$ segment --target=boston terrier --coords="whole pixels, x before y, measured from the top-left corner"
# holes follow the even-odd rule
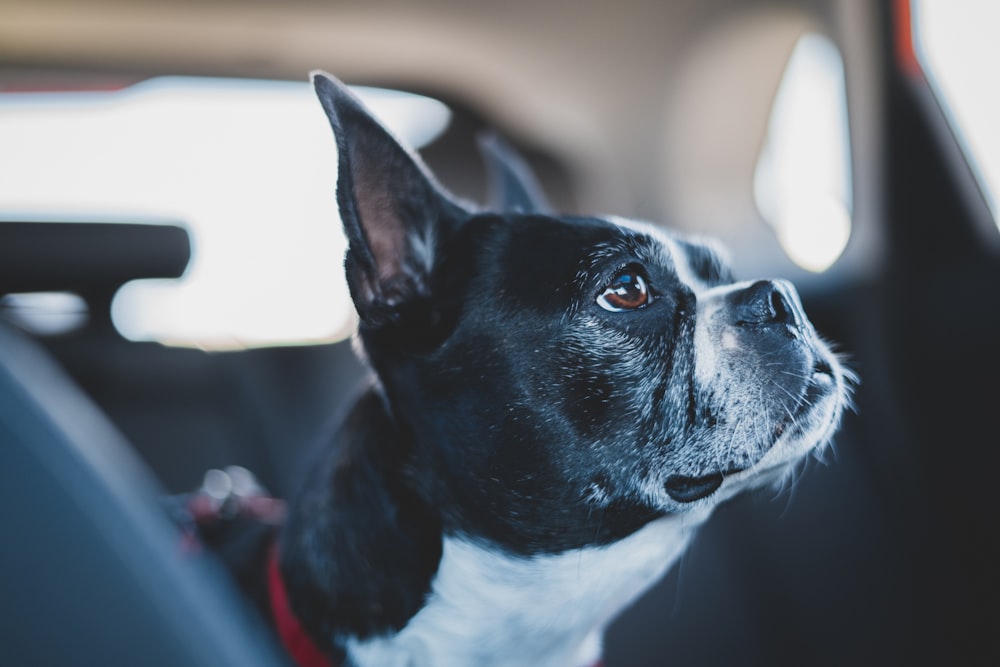
[[[336,197],[349,244],[344,269],[359,318],[357,345],[374,372],[373,381],[325,441],[289,505],[270,558],[270,599],[279,632],[300,663],[380,667],[588,667],[600,663],[602,631],[618,613],[663,575],[716,506],[744,490],[781,483],[804,458],[827,445],[849,400],[850,374],[808,321],[794,288],[783,280],[736,281],[716,244],[645,223],[608,216],[556,216],[521,160],[496,139],[483,144],[501,200],[485,210],[458,200],[438,185],[418,156],[394,138],[343,84],[323,73],[314,73],[312,83],[333,129],[339,160]]]

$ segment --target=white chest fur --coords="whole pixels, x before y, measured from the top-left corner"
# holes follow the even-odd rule
[[[708,517],[707,511],[694,515],[674,516],[655,521],[629,537],[611,545],[581,549],[553,556],[516,558],[461,539],[445,539],[443,555],[427,604],[398,634],[385,638],[348,643],[349,656],[358,667],[378,666],[397,667],[499,667],[533,665],[540,667],[588,667],[599,659],[604,627],[625,607],[660,578],[682,552],[694,528]]]

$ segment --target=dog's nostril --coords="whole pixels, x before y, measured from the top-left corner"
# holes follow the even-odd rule
[[[763,280],[756,282],[737,294],[736,309],[736,324],[740,326],[755,325],[784,324],[796,324],[795,310],[781,282]]]
[[[789,321],[792,316],[791,312],[784,297],[776,288],[771,294],[771,321],[780,322]]]
[[[666,480],[665,489],[672,499],[678,502],[689,503],[707,497],[716,491],[725,479],[722,473],[714,473],[699,477],[691,477],[679,475],[672,475]]]

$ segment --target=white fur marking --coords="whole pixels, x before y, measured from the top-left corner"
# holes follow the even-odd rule
[[[442,560],[426,605],[400,633],[390,637],[347,644],[350,657],[358,666],[419,667],[524,667],[588,667],[599,659],[603,628],[624,608],[661,577],[682,552],[694,528],[707,518],[709,510],[657,520],[630,536],[608,546],[584,548],[555,555],[524,558],[511,556],[465,540],[448,537],[444,542]]]
[[[721,345],[724,350],[735,350],[739,348],[739,345],[737,337],[731,330],[727,330],[722,333],[721,340]]]

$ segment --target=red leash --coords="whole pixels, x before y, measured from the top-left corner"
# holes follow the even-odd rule
[[[275,625],[283,646],[299,667],[336,667],[329,656],[318,648],[294,614],[290,607],[284,583],[281,577],[278,561],[277,548],[273,548],[268,559],[268,585],[270,597],[271,609]]]
[[[251,472],[235,465],[223,470],[207,471],[202,486],[194,493],[180,497],[168,505],[182,530],[181,549],[194,553],[201,549],[199,538],[200,531],[230,520],[246,520],[278,528],[283,523],[286,511],[285,501],[268,496]],[[314,643],[292,611],[279,567],[277,545],[271,545],[266,562],[269,605],[275,628],[285,650],[299,667],[340,667],[337,663]]]

